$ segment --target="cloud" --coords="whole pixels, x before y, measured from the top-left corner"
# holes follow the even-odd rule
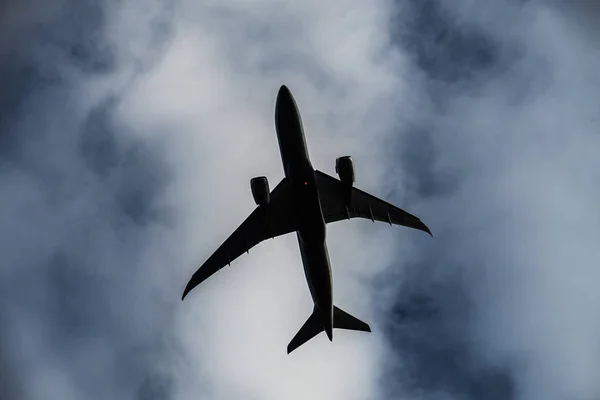
[[[543,2],[405,2],[256,2],[129,1],[105,3],[56,1],[34,8],[3,2],[0,34],[0,206],[0,283],[0,391],[9,398],[217,398],[488,398],[493,399],[594,398],[598,393],[594,377],[600,323],[594,315],[598,226],[596,174],[598,56],[591,40],[594,25],[580,23],[594,13]],[[328,233],[336,305],[372,324],[373,335],[336,331],[333,345],[321,336],[288,357],[284,349],[312,310],[293,234],[263,243],[179,302],[188,276],[253,209],[248,179],[266,174],[273,188],[283,176],[272,116],[277,88],[285,82],[299,102],[314,167],[331,174],[336,156],[350,154],[354,158],[359,186],[418,214],[432,229],[436,238],[358,221],[330,225]]]
[[[6,64],[2,80],[8,112],[3,120],[2,210],[2,365],[14,372],[16,388],[21,398],[212,398],[365,398],[371,394],[377,378],[378,336],[337,332],[335,346],[320,337],[292,357],[285,353],[286,346],[312,310],[293,235],[263,244],[180,303],[181,290],[195,268],[253,208],[248,184],[252,176],[267,174],[273,187],[282,176],[273,120],[275,92],[283,82],[293,89],[302,111],[314,166],[332,174],[335,156],[353,154],[363,188],[378,191],[384,168],[377,163],[392,107],[382,107],[402,85],[395,73],[404,63],[379,30],[386,20],[385,8],[356,2],[349,10],[338,5],[259,3],[252,7],[240,3],[132,2],[61,3],[17,26],[30,38],[25,46],[5,45],[6,56],[20,55]],[[380,231],[359,223],[329,230],[331,258],[334,264],[336,304],[370,323],[370,291],[363,279],[386,265],[386,249],[379,244]],[[351,246],[360,251],[350,255],[344,250]]]
[[[194,243],[205,244],[208,252],[215,248],[253,208],[248,189],[248,177],[267,174],[273,186],[283,177],[273,124],[273,109],[276,91],[281,83],[288,84],[296,96],[304,117],[308,144],[315,166],[332,173],[334,157],[349,152],[357,157],[362,182],[367,182],[379,172],[373,166],[379,147],[360,151],[365,130],[369,132],[368,144],[379,141],[384,127],[374,121],[389,110],[378,110],[373,106],[387,99],[395,77],[386,67],[367,63],[386,43],[378,44],[370,28],[382,15],[370,15],[370,7],[353,11],[338,24],[330,25],[342,10],[318,9],[310,6],[264,12],[221,6],[198,13],[182,6],[181,14],[203,16],[190,21],[183,17],[175,28],[175,36],[159,67],[145,75],[123,101],[121,111],[129,124],[144,124],[144,131],[153,126],[176,126],[179,145],[167,157],[185,167],[181,169],[172,189],[186,219],[181,223],[188,250],[188,270],[181,274],[182,281],[189,277],[199,256]],[[195,290],[182,306],[182,340],[190,356],[189,367],[206,378],[197,390],[204,393],[208,387],[213,398],[234,398],[252,396],[263,398],[335,398],[339,397],[364,398],[371,393],[376,377],[377,338],[362,338],[340,332],[336,334],[338,348],[319,338],[293,357],[285,355],[285,347],[310,313],[311,305],[303,277],[294,236],[262,244],[242,260],[223,271],[200,290]],[[360,240],[359,232],[330,228],[330,248],[336,282],[336,303],[358,315],[368,315],[368,291],[352,275],[353,270],[364,270],[367,263],[379,246],[370,246],[360,254],[345,257],[341,249]],[[270,59],[283,64],[272,72],[253,61]],[[346,41],[356,46],[347,54],[337,48]],[[282,37],[280,26],[290,26],[290,38]],[[336,108],[327,107],[328,101],[335,102]],[[314,61],[329,56],[329,61]],[[228,33],[216,35],[221,29]]]
[[[456,2],[451,6],[432,1],[415,3],[400,17],[407,27],[398,31],[424,76],[422,90],[431,99],[430,106],[399,139],[402,154],[420,154],[401,159],[409,173],[408,183],[416,189],[414,200],[436,234],[435,251],[425,241],[420,254],[411,256],[399,291],[384,285],[398,298],[394,307],[384,307],[402,317],[388,322],[388,340],[396,349],[395,366],[386,378],[397,383],[386,390],[387,396],[404,392],[407,385],[430,399],[448,391],[457,398],[510,398],[523,399],[596,398],[599,390],[592,372],[597,370],[600,324],[591,307],[597,300],[595,287],[599,279],[594,267],[598,254],[593,243],[599,232],[596,204],[600,195],[594,183],[598,168],[597,159],[590,150],[597,145],[599,96],[588,85],[598,80],[598,57],[586,38],[586,31],[574,29],[577,18],[550,3],[530,2],[525,4]]]

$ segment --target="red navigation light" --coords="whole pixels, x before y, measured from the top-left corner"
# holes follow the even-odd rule
[[[308,182],[306,181],[305,180],[304,185],[308,185]]]

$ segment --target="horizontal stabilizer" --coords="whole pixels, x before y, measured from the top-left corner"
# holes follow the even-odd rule
[[[294,350],[311,339],[324,330],[324,329],[319,317],[318,309],[314,306],[313,312],[288,345],[287,349],[287,353],[290,354]]]
[[[368,332],[372,332],[368,324],[349,314],[334,305],[333,322],[333,326],[334,328],[350,330]]]
[[[324,328],[318,310],[315,306],[313,312],[288,345],[287,350],[288,354],[289,354],[300,346],[313,338],[320,333],[324,331]],[[349,314],[339,308],[334,306],[333,315],[333,328],[367,332],[372,332],[368,324]]]

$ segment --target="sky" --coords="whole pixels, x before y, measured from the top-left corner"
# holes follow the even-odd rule
[[[167,0],[78,1],[74,0],[1,0],[0,9],[0,399],[254,399],[591,400],[600,397],[600,318],[598,312],[600,213],[600,159],[595,153],[600,144],[600,51],[595,43],[600,10],[593,2],[432,0],[387,1]],[[286,346],[313,310],[294,234],[263,242],[182,299],[181,294],[191,274],[254,208],[249,182],[252,177],[266,175],[272,189],[283,177],[273,115],[277,90],[283,83],[292,90],[302,115],[309,151],[314,167],[333,176],[335,157],[352,155],[358,186],[419,216],[435,234],[355,220],[328,225],[327,238],[334,279],[334,304],[371,325],[371,334],[335,330],[332,344],[322,334],[287,356]]]

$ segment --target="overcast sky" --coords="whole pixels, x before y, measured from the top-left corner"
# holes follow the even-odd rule
[[[600,334],[599,293],[600,185],[600,54],[597,43],[600,9],[591,2],[428,0],[389,1],[165,0],[85,1],[77,0],[1,0],[0,5],[0,399],[172,399],[247,400],[314,399],[383,400],[392,399],[591,400],[600,397]],[[333,176],[336,156],[353,155],[358,187],[389,200],[421,218],[433,231],[434,239],[418,231],[354,220],[328,225],[328,243],[334,277],[334,304],[372,325],[373,334],[335,331],[333,344],[322,334],[287,356],[286,346],[313,310],[294,234],[262,243],[179,301],[191,274],[254,208],[248,180],[265,174],[273,189],[283,176],[273,119],[276,92],[283,83],[293,91],[302,115],[313,166]]]

